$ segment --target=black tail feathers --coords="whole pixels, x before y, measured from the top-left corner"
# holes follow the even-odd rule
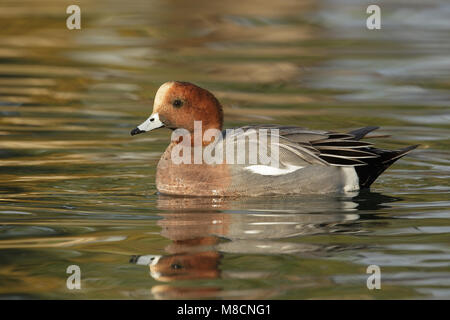
[[[355,167],[355,169],[359,178],[359,182],[360,188],[369,188],[372,183],[389,167],[396,161],[411,151],[417,148],[420,145],[413,145],[402,149],[396,150],[387,150],[372,148],[370,148],[370,152],[377,154],[380,157],[372,159],[367,159],[367,165],[363,166],[359,166]]]

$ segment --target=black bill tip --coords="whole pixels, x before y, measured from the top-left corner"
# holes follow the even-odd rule
[[[146,132],[142,130],[140,130],[140,129],[136,127],[136,128],[133,129],[130,133],[132,136],[142,133]]]
[[[140,256],[141,255],[134,255],[130,258],[129,263],[131,263],[136,264]]]

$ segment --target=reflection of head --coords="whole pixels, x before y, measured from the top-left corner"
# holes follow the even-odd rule
[[[163,256],[148,255],[146,256],[133,257],[131,261],[141,265],[149,265],[151,275],[155,280],[164,281],[184,280],[193,279],[212,279],[220,277],[220,271],[218,267],[220,258],[220,254],[213,251],[204,251],[206,252],[201,252],[185,254],[178,254]]]

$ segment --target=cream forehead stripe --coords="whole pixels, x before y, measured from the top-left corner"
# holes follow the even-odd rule
[[[174,83],[172,82],[168,82],[161,85],[156,94],[154,100],[153,112],[157,112],[158,107],[162,105],[164,100],[164,98],[169,90],[171,89]]]

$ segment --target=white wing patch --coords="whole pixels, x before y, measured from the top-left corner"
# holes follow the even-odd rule
[[[294,172],[298,170],[304,168],[301,166],[288,165],[284,168],[278,168],[270,166],[264,165],[252,165],[244,168],[244,169],[260,175],[269,175],[274,176],[283,175]]]

